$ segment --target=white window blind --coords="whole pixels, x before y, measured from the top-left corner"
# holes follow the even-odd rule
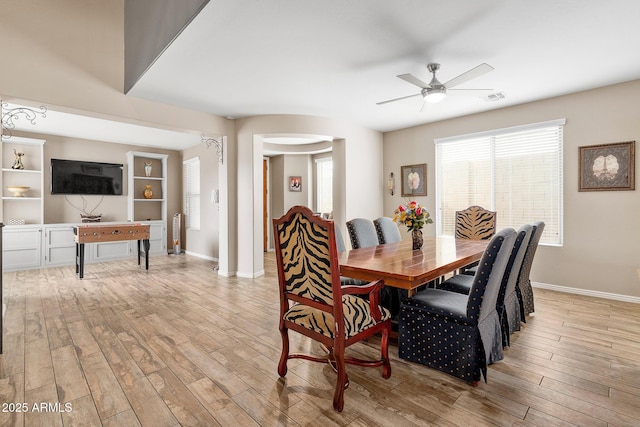
[[[517,229],[524,224],[540,220],[546,223],[541,243],[561,245],[562,241],[562,179],[563,119],[543,123],[436,140],[436,200],[437,210],[436,215],[438,234],[454,235],[455,211],[464,209],[472,205],[478,205],[497,212],[497,230],[508,227]]]
[[[184,189],[185,198],[184,202],[185,220],[185,225],[187,229],[200,229],[200,161],[198,157],[183,161]]]

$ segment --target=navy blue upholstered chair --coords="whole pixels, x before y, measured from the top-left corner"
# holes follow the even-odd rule
[[[516,292],[519,301],[521,313],[521,320],[525,322],[528,315],[534,312],[534,297],[530,279],[530,273],[537,248],[546,224],[543,221],[533,222],[533,232],[527,248],[516,288]]]
[[[354,249],[377,246],[379,243],[375,227],[372,221],[362,218],[356,218],[347,222],[346,224],[349,235],[352,248]]]
[[[509,261],[511,265],[507,266],[506,283],[504,291],[500,293],[496,308],[501,318],[501,323],[503,331],[503,344],[510,347],[510,336],[515,332],[520,330],[521,316],[521,309],[516,290],[525,255],[533,232],[533,226],[528,224],[520,228],[514,246],[515,258],[512,252],[512,259]]]
[[[496,304],[496,310],[499,315],[502,328],[502,340],[503,346],[510,346],[510,335],[515,332],[520,330],[520,322],[521,318],[520,309],[520,305],[517,297],[516,288],[526,251],[534,228],[528,224],[523,226],[518,230],[512,251],[511,252]],[[438,288],[459,293],[468,294],[473,284],[474,277],[466,274],[459,274],[441,283]]]
[[[378,236],[374,223],[367,219],[359,218],[355,218],[346,223],[352,247],[354,249],[376,246],[381,243]],[[400,309],[400,299],[406,296],[406,290],[402,296],[397,288],[385,286],[381,293],[381,302],[382,306],[390,310],[394,321]],[[393,224],[394,227],[398,228]]]
[[[368,284],[369,282],[363,280],[342,276],[340,276],[341,284],[343,286],[360,286]],[[345,252],[346,248],[342,233],[339,228],[335,225],[334,230],[336,238],[336,246],[338,253]]]
[[[338,253],[346,252],[346,248],[343,236],[338,226],[334,227],[336,238],[336,245]]]
[[[402,237],[399,230],[397,225],[391,218],[385,217],[380,217],[373,221],[378,237],[378,241],[380,244],[395,243],[402,241]]]
[[[515,230],[509,228],[499,231],[490,241],[480,261],[469,295],[437,289],[427,288],[402,303],[399,318],[399,354],[401,358],[426,365],[462,379],[470,383],[476,383],[483,375],[486,381],[488,363],[493,363],[503,358],[500,320],[496,308],[496,301],[514,243],[516,236]]]

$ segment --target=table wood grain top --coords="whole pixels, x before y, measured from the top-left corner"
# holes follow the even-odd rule
[[[76,243],[85,243],[130,240],[142,240],[150,238],[150,225],[137,223],[126,223],[122,224],[87,224],[74,227],[74,238]]]
[[[480,259],[489,241],[485,240],[470,240],[456,239],[452,237],[424,237],[424,247],[420,250],[412,250],[410,240],[367,248],[355,249],[339,254],[340,271],[343,276],[370,281],[380,279],[384,279],[386,285],[412,290],[447,273],[457,270]]]

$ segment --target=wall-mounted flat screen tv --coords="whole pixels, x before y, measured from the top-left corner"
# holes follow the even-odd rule
[[[123,189],[123,164],[92,162],[71,160],[51,159],[51,194],[103,195],[122,195]]]

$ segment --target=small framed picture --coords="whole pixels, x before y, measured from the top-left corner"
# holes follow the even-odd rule
[[[302,191],[301,190],[301,177],[299,176],[290,176],[289,179],[289,191],[298,192]]]
[[[427,164],[418,164],[416,165],[401,166],[401,175],[402,179],[401,188],[401,193],[402,197],[423,196],[427,196],[427,184],[426,180],[427,168]]]
[[[635,141],[579,147],[579,191],[606,191],[635,190]]]

